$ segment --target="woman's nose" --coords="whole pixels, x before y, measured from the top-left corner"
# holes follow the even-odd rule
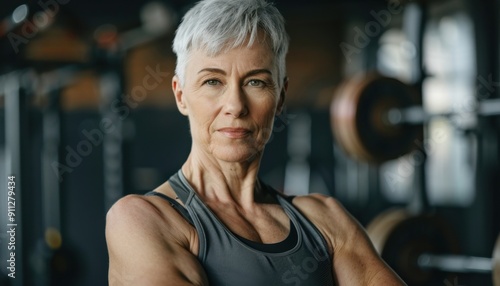
[[[238,118],[244,116],[248,113],[248,107],[246,101],[245,94],[241,87],[237,86],[233,86],[226,90],[226,99],[224,103],[224,113],[233,117],[234,118]]]

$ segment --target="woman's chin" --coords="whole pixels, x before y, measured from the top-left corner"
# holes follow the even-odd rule
[[[241,163],[246,162],[250,162],[260,158],[261,151],[254,148],[226,148],[223,150],[214,150],[213,154],[215,158],[227,162]]]

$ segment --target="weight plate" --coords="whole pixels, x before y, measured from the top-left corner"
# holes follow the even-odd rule
[[[416,92],[409,86],[398,80],[374,73],[367,75],[359,76],[350,78],[340,85],[332,100],[330,111],[330,115],[332,130],[338,144],[350,155],[359,160],[379,163],[397,158],[411,151],[415,146],[414,140],[422,136],[422,125],[410,125],[406,124],[394,125],[387,123],[386,116],[390,109],[401,109],[419,104]]]
[[[412,216],[403,210],[391,210],[380,215],[367,226],[367,232],[380,255],[408,285],[440,285],[447,279],[452,279],[451,274],[435,270],[423,269],[418,266],[418,257],[422,254],[426,253],[439,254],[456,254],[459,250],[459,244],[456,236],[449,225],[443,220],[433,215],[424,215]]]

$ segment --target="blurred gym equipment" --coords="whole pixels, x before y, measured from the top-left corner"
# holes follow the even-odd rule
[[[414,215],[406,210],[397,208],[385,211],[376,217],[368,225],[366,229],[375,247],[385,261],[410,285],[432,285],[447,280],[452,281],[451,273],[482,273],[491,274],[495,286],[500,285],[497,277],[500,270],[500,265],[497,260],[500,250],[500,234],[492,253],[492,257],[479,257],[459,255],[459,244],[456,234],[445,220],[434,214],[424,214]]]
[[[16,192],[16,221],[20,222],[16,228],[16,279],[11,280],[12,285],[74,285],[77,281],[81,260],[65,239],[64,215],[62,203],[64,194],[63,180],[75,165],[79,165],[83,157],[90,154],[93,148],[102,144],[102,155],[104,186],[102,209],[104,213],[119,198],[129,192],[124,181],[129,177],[124,160],[123,121],[111,105],[116,101],[123,102],[124,91],[123,64],[124,55],[139,46],[150,42],[164,35],[172,24],[172,15],[164,15],[170,12],[159,3],[153,2],[144,6],[142,12],[143,26],[119,33],[111,24],[95,29],[94,38],[81,40],[88,50],[81,46],[72,25],[66,22],[64,12],[37,11],[50,19],[42,29],[49,32],[54,25],[56,33],[61,33],[65,36],[51,38],[50,45],[33,40],[29,45],[20,45],[15,47],[19,56],[11,57],[7,55],[0,76],[0,99],[4,100],[6,140],[5,149],[7,174],[15,174]],[[93,146],[87,141],[80,141],[74,154],[68,151],[63,132],[63,117],[64,107],[60,104],[63,91],[72,85],[84,72],[90,72],[98,77],[101,100],[100,117],[113,127],[114,132],[104,132],[99,135],[91,134]],[[7,18],[0,23],[0,37],[20,34],[24,31],[30,31],[32,37],[38,32],[26,26],[36,24],[36,14],[30,14],[27,5],[21,5]],[[38,120],[41,132],[28,133],[28,121]],[[32,188],[37,183],[30,180],[35,172],[40,172],[40,186]],[[60,46],[64,46],[64,53],[59,53]],[[6,224],[2,224],[1,229],[4,234]],[[1,248],[2,257],[7,249]],[[76,45],[68,45],[67,41]]]
[[[355,76],[347,79],[340,85],[331,102],[331,127],[337,142],[348,154],[359,160],[380,163],[397,158],[416,148],[415,140],[422,140],[422,128],[425,123],[438,117],[453,119],[465,114],[480,117],[500,115],[500,99],[492,99],[479,101],[476,106],[469,108],[462,113],[447,113],[437,114],[427,113],[419,104],[417,89],[396,79],[373,73],[368,75]]]

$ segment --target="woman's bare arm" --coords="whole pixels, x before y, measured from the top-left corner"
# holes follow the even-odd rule
[[[294,198],[294,203],[319,229],[329,244],[331,253],[333,253],[333,269],[338,285],[376,285],[397,286],[406,285],[400,278],[379,256],[361,225],[346,211],[338,201],[333,198],[317,194]]]
[[[109,256],[109,286],[124,285],[208,285],[207,279],[204,270],[191,250],[197,247],[197,238],[193,228],[167,203],[158,198],[130,195],[119,200],[110,210],[107,215],[106,230],[106,238]]]

